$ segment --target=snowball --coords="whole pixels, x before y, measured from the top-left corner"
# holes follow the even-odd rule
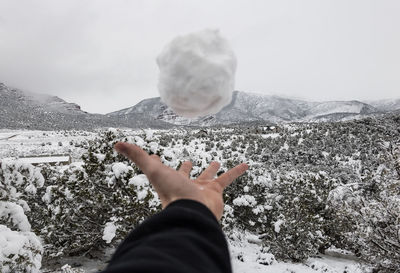
[[[157,63],[160,70],[158,87],[162,101],[179,115],[190,118],[218,113],[222,108],[230,103],[234,86],[234,77],[236,69],[236,58],[232,50],[227,41],[220,34],[218,30],[205,30],[176,37],[166,46],[157,58]]]

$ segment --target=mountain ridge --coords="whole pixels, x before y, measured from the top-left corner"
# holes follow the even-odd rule
[[[9,87],[0,82],[0,128],[15,129],[61,130],[76,129],[92,130],[104,127],[149,128],[166,129],[177,126],[192,126],[196,127],[209,126],[221,126],[237,124],[297,122],[328,122],[355,119],[392,112],[400,111],[400,100],[387,100],[373,101],[369,103],[355,100],[351,101],[336,101],[316,102],[282,97],[275,95],[267,95],[237,91],[233,92],[232,101],[217,114],[191,119],[178,116],[157,97],[145,99],[133,106],[106,114],[93,114],[82,110],[78,104],[67,102],[56,96],[32,93]]]
[[[152,127],[157,128],[166,128],[170,126],[161,121],[154,121],[145,117],[134,122],[125,120],[121,118],[114,118],[99,114],[92,114],[81,110],[80,105],[73,103],[69,103],[56,96],[28,92],[14,88],[7,87],[4,83],[0,83],[0,128],[13,129],[55,130],[68,130],[72,129],[91,130],[107,127],[134,127],[139,128],[148,124]]]
[[[111,117],[123,117],[127,120],[133,119],[137,115],[146,113],[156,119],[161,120],[175,125],[198,126],[226,125],[238,123],[259,122],[269,122],[273,123],[288,122],[303,122],[336,121],[359,118],[377,114],[381,114],[386,112],[371,105],[357,100],[347,101],[312,102],[298,99],[293,99],[285,98],[274,95],[264,95],[260,94],[235,91],[233,94],[231,103],[226,106],[217,114],[191,119],[179,117],[161,101],[160,97],[146,99],[133,106],[106,114]]]

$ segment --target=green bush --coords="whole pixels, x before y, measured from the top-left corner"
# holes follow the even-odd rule
[[[47,245],[46,254],[50,256],[94,254],[108,245],[115,245],[123,238],[137,225],[146,218],[160,209],[155,193],[151,188],[145,177],[138,172],[137,168],[113,150],[113,146],[119,138],[113,131],[106,131],[98,138],[90,142],[88,151],[83,156],[83,166],[70,165],[52,184],[47,186],[43,199],[47,206],[47,215],[43,215],[47,220],[40,233]],[[104,234],[106,226],[111,225],[116,228],[115,235],[108,237]]]
[[[29,199],[36,195],[37,189],[43,186],[44,179],[39,170],[28,164],[17,162],[0,161],[0,242],[1,246],[0,251],[0,272],[5,273],[19,272],[34,273],[39,272],[41,265],[43,247],[39,239],[31,230],[31,226],[26,215],[31,209],[29,206]]]

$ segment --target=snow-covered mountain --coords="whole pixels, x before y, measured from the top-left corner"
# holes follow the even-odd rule
[[[400,108],[400,99],[387,99],[385,100],[369,101],[365,101],[365,103],[367,103],[379,110],[382,111],[392,111],[399,110]]]
[[[321,102],[316,104],[312,107],[308,109],[306,116],[301,119],[307,121],[335,121],[352,119],[367,116],[373,114],[377,114],[384,111],[379,110],[368,104],[358,101],[330,101],[326,102]]]
[[[26,92],[16,89],[10,88],[0,82],[0,128],[55,129],[69,129],[87,126],[90,128],[99,124],[101,117],[83,112],[78,105],[72,103],[68,103],[57,97]]]
[[[4,84],[0,82],[0,128],[17,129],[39,129],[44,130],[67,129],[83,129],[88,130],[103,127],[129,127],[133,125],[141,126],[141,122],[149,123],[146,119],[127,124],[123,119],[117,119],[99,114],[91,114],[81,110],[80,106],[74,103],[69,103],[58,97],[49,95],[32,93],[8,87]],[[151,127],[156,127],[164,125],[162,121],[154,121]]]
[[[103,127],[156,128],[169,128],[173,126],[204,126],[267,122],[271,123],[292,122],[301,122],[336,121],[361,118],[371,115],[381,114],[386,112],[399,111],[400,107],[400,100],[386,100],[367,103],[358,101],[339,101],[315,102],[258,94],[234,91],[231,103],[216,114],[193,119],[189,119],[178,116],[162,102],[159,97],[146,99],[131,107],[104,115],[87,113],[81,110],[79,104],[69,103],[58,97],[42,94],[35,94],[8,87],[0,82],[0,128],[19,129],[24,128],[50,130],[59,129],[92,129]]]
[[[153,98],[144,100],[132,107],[128,108],[108,114],[108,116],[123,118],[128,121],[144,115],[176,125],[189,125],[193,126],[216,125],[220,125],[250,122],[268,122],[277,123],[282,122],[323,121],[335,121],[359,118],[374,114],[379,114],[385,112],[383,108],[378,109],[368,104],[358,101],[343,101],[311,102],[287,98],[235,91],[233,95],[232,102],[216,114],[194,119],[189,119],[177,116],[174,112],[161,102],[160,98]]]

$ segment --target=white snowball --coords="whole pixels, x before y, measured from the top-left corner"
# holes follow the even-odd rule
[[[158,87],[162,101],[179,115],[190,118],[218,113],[223,107],[229,104],[232,98],[232,93],[234,89],[234,77],[236,69],[236,58],[232,50],[227,41],[220,34],[218,30],[205,30],[176,37],[167,45],[158,57],[157,61],[160,71]]]

